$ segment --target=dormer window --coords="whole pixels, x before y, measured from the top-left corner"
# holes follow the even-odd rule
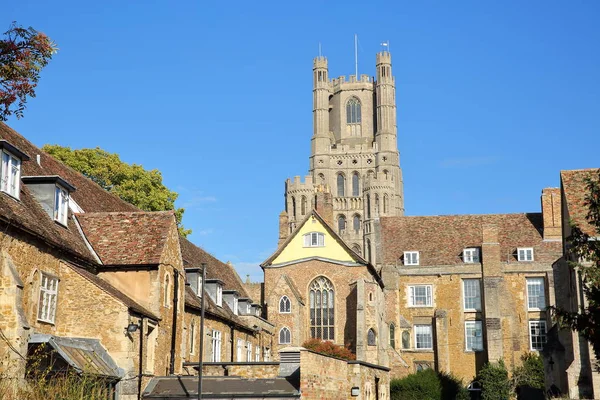
[[[20,178],[21,160],[6,150],[2,149],[2,160],[1,185],[0,187],[2,191],[18,199],[19,198],[20,184]]]
[[[534,261],[533,250],[533,248],[518,248],[517,251],[517,257],[520,262]]]
[[[239,294],[237,291],[233,290],[223,290],[223,299],[235,315],[239,315]]]
[[[205,279],[205,290],[209,297],[214,301],[217,306],[222,307],[223,301],[223,284],[224,284],[221,280],[217,279]],[[233,304],[229,304],[230,308]]]
[[[466,263],[478,263],[480,262],[479,253],[479,249],[477,248],[465,248],[463,251],[463,262]]]
[[[419,252],[417,251],[408,251],[404,252],[404,265],[410,265],[415,266],[419,265]]]
[[[67,226],[68,209],[69,195],[68,191],[61,187],[62,186],[57,185],[55,190],[54,219],[61,224]]]
[[[304,235],[304,247],[324,247],[324,234],[319,232],[311,232]]]
[[[216,297],[215,301],[217,306],[222,307],[223,290],[221,285],[217,285],[216,290]]]

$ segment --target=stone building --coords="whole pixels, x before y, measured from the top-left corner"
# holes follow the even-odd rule
[[[313,128],[309,173],[303,180],[298,176],[285,182],[285,207],[287,234],[291,233],[315,205],[314,191],[317,186],[333,187],[334,225],[337,234],[357,253],[370,261],[369,222],[380,215],[385,216],[404,215],[402,172],[399,166],[399,154],[397,144],[395,82],[392,72],[390,52],[382,52],[376,55],[376,80],[366,75],[329,79],[327,58],[317,57],[313,64]]]
[[[191,374],[185,364],[198,359],[199,349],[200,269],[206,263],[205,326],[204,361],[216,363],[231,362],[253,363],[269,359],[272,346],[273,326],[260,317],[260,306],[249,297],[232,265],[222,263],[179,235],[174,212],[144,212],[114,196],[87,178],[54,159],[4,124],[0,122],[0,151],[2,155],[0,189],[0,342],[0,374],[18,378],[31,377],[32,355],[48,357],[50,373],[59,374],[69,370],[94,376],[104,385],[107,394],[118,399],[136,399],[152,376]]]

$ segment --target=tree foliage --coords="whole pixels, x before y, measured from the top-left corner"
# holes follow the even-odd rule
[[[545,389],[545,384],[544,367],[542,357],[537,353],[526,353],[521,356],[522,365],[516,368],[513,373],[512,380],[512,385],[514,389],[525,386],[537,389]]]
[[[89,149],[73,149],[57,145],[44,145],[43,150],[64,163],[92,180],[106,190],[117,195],[122,199],[145,211],[157,211],[174,210],[181,235],[186,236],[191,233],[191,230],[185,229],[181,223],[184,211],[183,207],[176,209],[174,203],[178,196],[176,192],[170,190],[162,184],[162,173],[156,169],[152,170],[145,170],[141,165],[124,163],[117,154],[107,152],[99,148]]]
[[[356,358],[355,354],[349,349],[343,346],[335,344],[329,341],[323,341],[316,338],[307,340],[301,345],[305,348],[321,354],[328,355],[339,358],[347,360],[355,360]]]
[[[486,363],[479,372],[477,379],[480,382],[482,390],[482,400],[505,400],[509,399],[512,393],[508,376],[508,372],[502,359],[495,363]]]
[[[586,217],[587,222],[592,226],[595,232],[591,235],[585,232],[576,224],[571,223],[571,235],[567,239],[569,251],[576,261],[569,261],[570,265],[580,272],[583,292],[587,301],[587,306],[582,305],[578,312],[572,312],[559,308],[554,311],[560,325],[569,327],[583,335],[592,345],[597,360],[600,360],[600,223],[600,170],[596,178],[586,178],[586,184],[588,191],[585,197],[584,204],[588,210]],[[595,366],[600,370],[600,364]]]
[[[25,29],[13,22],[8,31],[4,32],[5,38],[0,40],[0,121],[5,121],[9,116],[14,114],[17,118],[21,118],[26,105],[27,97],[35,97],[35,89],[39,80],[40,72],[48,63],[57,49],[56,45],[44,34],[30,27]]]
[[[390,399],[393,400],[443,400],[447,399],[464,400],[469,399],[469,394],[466,388],[463,386],[462,381],[448,374],[441,372],[437,372],[432,369],[426,369],[407,376],[400,379],[395,379],[390,382]]]

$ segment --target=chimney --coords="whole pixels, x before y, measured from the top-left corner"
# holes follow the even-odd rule
[[[282,211],[279,216],[279,235],[278,246],[282,244],[287,238],[289,235],[289,219],[288,214],[284,211]]]
[[[328,185],[318,185],[315,189],[315,209],[318,213],[330,227],[334,227],[333,208],[333,198]]]
[[[545,188],[542,190],[541,205],[543,220],[543,240],[562,240],[561,213],[561,196],[559,188]]]

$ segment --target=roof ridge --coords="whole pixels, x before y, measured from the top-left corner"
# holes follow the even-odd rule
[[[140,210],[142,211],[109,211],[111,212],[106,211],[94,212],[76,213],[79,217],[80,215],[93,216],[114,215],[125,214],[141,214],[139,215],[145,214],[150,215],[167,214],[172,215],[176,214],[174,210],[164,210],[150,211],[146,211]]]

